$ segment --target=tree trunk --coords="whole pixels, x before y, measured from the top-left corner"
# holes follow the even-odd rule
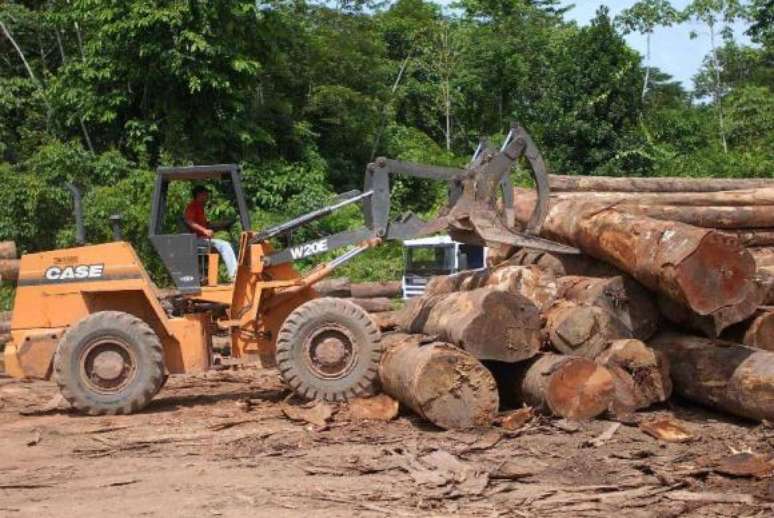
[[[580,276],[567,276],[559,278],[559,297],[575,302],[600,307],[606,311],[624,325],[632,337],[642,340],[646,340],[655,334],[658,328],[659,311],[652,295],[639,284],[628,276],[618,276],[603,278]]]
[[[774,420],[774,353],[728,342],[674,333],[665,333],[656,336],[648,345],[666,354],[670,363],[670,372],[676,393],[693,401],[740,416],[758,420]]]
[[[349,300],[359,306],[366,311],[370,313],[374,313],[387,312],[393,310],[392,302],[390,299],[382,297],[375,298],[350,298]]]
[[[487,287],[524,296],[541,309],[548,306],[557,298],[557,286],[555,277],[550,272],[545,272],[535,266],[503,266],[496,268],[490,268],[469,272],[462,272],[467,275],[458,274],[431,281],[432,286],[428,285],[428,290],[432,289],[432,294],[440,294],[442,290],[454,290],[443,292],[446,293],[457,291],[471,291],[478,288]]]
[[[431,279],[426,286],[424,295],[427,296],[448,294],[459,291],[462,283],[469,277],[475,274],[475,271],[471,270],[468,270],[449,275],[436,276]]]
[[[613,400],[614,392],[613,378],[607,369],[586,358],[549,354],[545,354],[536,359],[516,365],[497,364],[496,375],[503,398],[511,399],[518,405],[527,404],[544,413],[572,419],[588,419],[598,416],[609,408]]]
[[[645,409],[656,403],[665,401],[670,397],[672,390],[668,361],[663,353],[658,353],[639,340],[634,339],[614,340],[608,348],[595,359],[597,363],[607,368],[613,377],[615,389],[615,393],[612,409],[616,415],[623,416],[628,415],[639,409]]]
[[[737,237],[744,246],[752,247],[759,246],[774,246],[774,229],[767,229],[751,229],[731,231],[730,232]]]
[[[699,228],[673,221],[664,221],[585,203],[563,201],[552,205],[540,235],[579,247],[584,253],[610,264],[629,274],[645,286],[685,305],[698,315],[710,317],[718,331],[749,317],[761,302],[763,294],[755,278],[756,265],[752,257],[737,241],[719,232]],[[523,222],[524,209],[520,206],[516,217]]]
[[[757,247],[753,248],[747,248],[753,257],[758,268],[769,268],[774,267],[774,248],[770,247]]]
[[[735,325],[726,330],[723,335],[724,339],[740,343],[754,348],[766,350],[774,352],[774,310],[759,310],[752,318],[746,321]]]
[[[621,271],[603,262],[583,254],[573,255],[567,255],[555,254],[527,249],[513,250],[512,255],[500,265],[536,265],[542,270],[552,273],[556,278],[568,275],[581,275],[593,277],[607,277],[621,275]]]
[[[0,280],[6,281],[7,280],[16,280],[18,277],[20,260],[16,259],[0,259]]]
[[[496,383],[490,372],[472,356],[448,344],[425,339],[421,336],[396,334],[384,336],[386,350],[380,363],[379,374],[384,391],[438,427],[446,429],[463,429],[490,426],[498,411],[499,401]]]
[[[603,204],[693,207],[722,206],[774,206],[774,186],[763,188],[739,190],[704,192],[671,192],[651,193],[629,192],[563,192],[553,193],[551,199],[557,201],[571,200],[575,201],[579,200]],[[526,189],[516,189],[517,196],[534,196],[534,191]]]
[[[746,189],[754,189],[768,187],[774,187],[774,179],[735,179],[713,178],[657,177],[634,178],[629,177],[583,176],[549,175],[549,182],[552,192],[633,192],[637,193],[646,192],[662,193],[673,192],[711,192]]]
[[[620,322],[605,310],[596,306],[581,304],[565,300],[560,300],[545,312],[546,323],[545,328],[551,344],[558,352],[593,359],[606,349],[611,341],[626,338],[631,338],[631,332]]]
[[[391,281],[389,282],[376,282],[354,283],[351,286],[351,296],[357,298],[375,298],[379,297],[394,298],[400,297],[402,294],[402,285],[401,281]]]
[[[314,290],[322,297],[352,297],[350,280],[345,277],[341,278],[337,278],[325,279],[317,283],[313,286]]]
[[[541,345],[541,315],[536,305],[523,296],[487,288],[481,288],[475,290],[413,299],[402,310],[399,320],[400,327],[403,331],[431,335],[461,347],[477,358],[510,362],[522,361],[537,355]]]
[[[699,227],[718,229],[742,229],[760,227],[774,227],[774,205],[760,206],[714,206],[692,207],[670,206],[624,205],[620,209],[631,213],[640,214],[661,220],[676,221]]]
[[[0,259],[16,259],[18,256],[16,245],[14,241],[0,241]]]

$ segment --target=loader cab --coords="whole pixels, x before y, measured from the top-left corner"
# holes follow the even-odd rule
[[[161,167],[157,169],[149,226],[149,237],[155,249],[161,258],[178,290],[182,293],[196,293],[200,291],[203,277],[203,270],[201,266],[201,257],[209,252],[208,241],[200,238],[185,226],[182,219],[182,214],[167,214],[167,206],[170,184],[174,181],[184,181],[190,184],[216,181],[228,184],[243,231],[251,230],[250,220],[241,183],[241,172],[239,166],[234,164],[175,167]],[[174,230],[170,229],[168,224],[170,219],[176,222]]]
[[[433,276],[454,274],[461,271],[485,268],[487,248],[483,247],[456,242],[447,235],[441,235],[404,241],[404,271],[402,279],[402,290],[404,299],[422,295],[425,291],[426,285]]]

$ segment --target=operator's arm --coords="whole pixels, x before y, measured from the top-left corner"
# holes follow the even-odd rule
[[[186,224],[190,229],[198,234],[206,237],[211,238],[213,234],[213,231],[200,221],[197,221],[197,218],[194,207],[190,205],[186,209],[184,215],[184,219]],[[203,222],[206,223],[206,218]]]
[[[186,219],[186,223],[190,228],[196,232],[209,238],[214,234],[212,230],[193,221]]]

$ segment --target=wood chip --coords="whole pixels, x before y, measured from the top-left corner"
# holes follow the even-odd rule
[[[375,396],[367,398],[357,398],[349,402],[348,409],[350,417],[355,420],[360,420],[391,421],[397,417],[399,409],[399,405],[398,401],[385,394],[379,394]]]
[[[282,408],[283,413],[290,419],[296,421],[301,421],[309,423],[320,428],[325,428],[333,414],[333,408],[325,402],[320,401],[314,403],[310,406],[298,406],[287,403],[283,403]]]
[[[672,417],[661,417],[640,423],[639,428],[645,433],[657,439],[667,442],[678,443],[692,441],[697,437],[681,422]]]
[[[715,467],[714,471],[724,474],[737,477],[749,477],[764,478],[774,473],[774,456],[770,455],[764,455],[746,452],[741,452],[721,459]]]
[[[616,422],[610,425],[604,432],[597,437],[593,439],[584,442],[584,445],[588,446],[597,447],[604,445],[607,441],[611,439],[616,432],[620,427],[622,423]]]
[[[509,413],[502,417],[499,423],[501,427],[509,431],[515,431],[524,427],[534,416],[534,410],[530,407],[524,407]]]
[[[666,494],[665,496],[670,499],[675,500],[697,502],[720,503],[735,503],[751,505],[755,502],[752,495],[748,494],[734,493],[693,492],[685,490],[678,490]]]

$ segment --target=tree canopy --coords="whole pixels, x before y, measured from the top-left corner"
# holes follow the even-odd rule
[[[446,165],[463,165],[481,136],[500,136],[515,119],[525,126],[536,140],[553,172],[614,175],[771,176],[773,163],[772,0],[733,1],[697,0],[681,13],[664,0],[638,2],[615,21],[603,7],[587,27],[568,21],[558,0],[459,0],[451,10],[425,0],[318,2],[302,0],[24,0],[0,4],[0,180],[4,199],[0,207],[0,239],[14,239],[25,252],[72,245],[74,235],[67,181],[84,189],[87,235],[91,243],[109,239],[108,215],[122,212],[127,234],[155,275],[162,272],[145,236],[154,168],[160,165],[234,162],[242,165],[246,190],[256,223],[263,226],[323,205],[338,192],[361,187],[365,164],[380,155]],[[647,62],[623,40],[623,30],[651,34],[656,27],[679,23],[689,15],[718,30],[717,50],[709,55],[690,92]],[[394,211],[433,212],[443,200],[443,186],[419,180],[400,180],[394,185]],[[311,226],[298,237],[310,237],[359,225],[355,208]],[[384,260],[384,269],[351,265],[353,277],[395,275],[399,249],[387,247],[369,261]],[[740,46],[722,26],[742,16],[749,19],[754,46]],[[225,193],[215,193],[213,210],[220,215],[231,212]],[[181,208],[188,191],[173,191],[173,207]]]

